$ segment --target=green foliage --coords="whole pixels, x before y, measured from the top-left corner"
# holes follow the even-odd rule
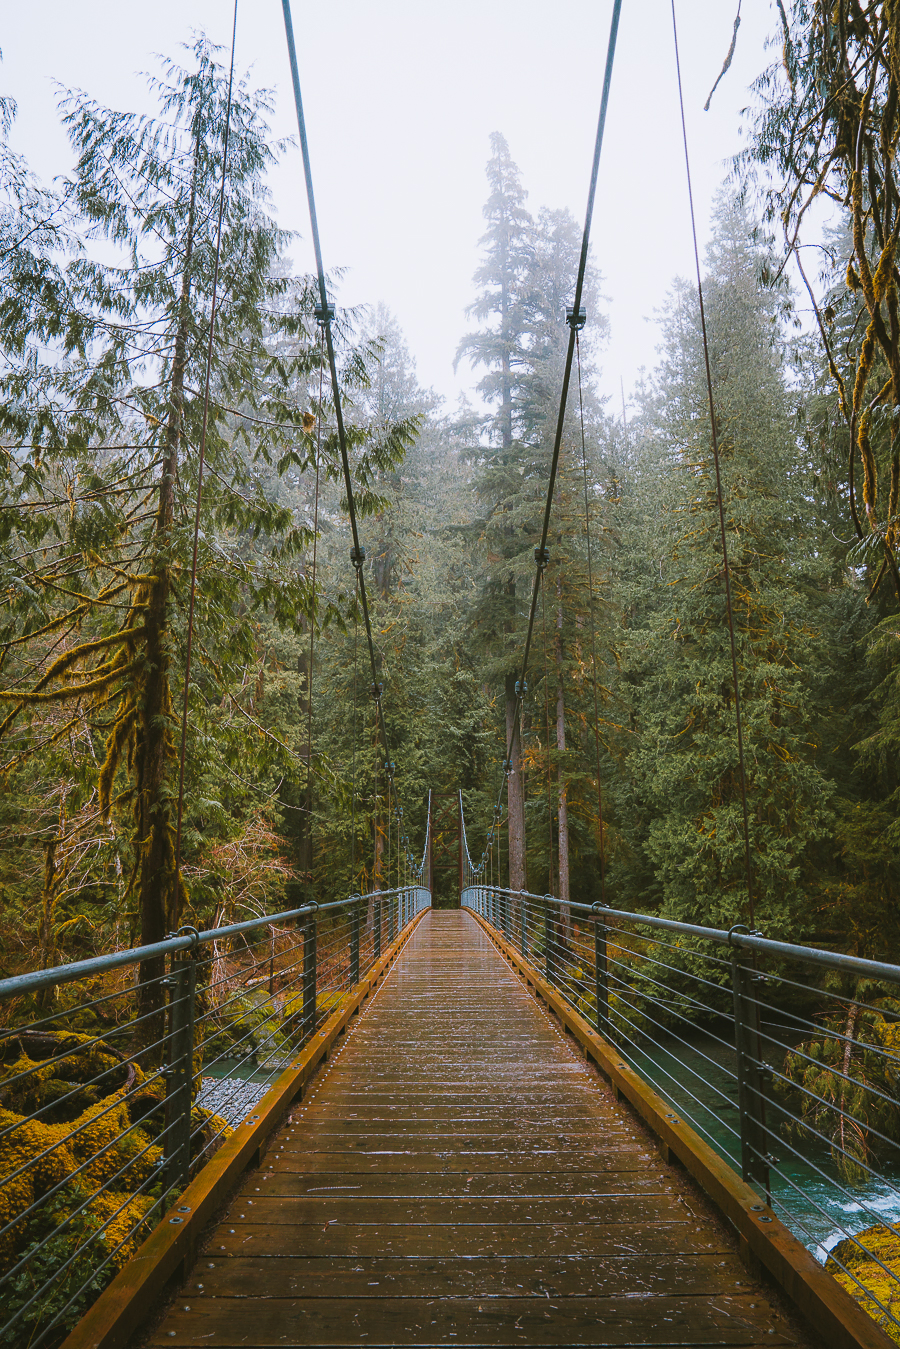
[[[786,297],[757,287],[759,256],[750,244],[751,224],[738,208],[723,200],[708,260],[711,274],[704,285],[720,451],[742,718],[755,916],[771,935],[798,936],[809,918],[810,847],[829,830],[829,785],[816,761],[808,672],[817,650],[807,590],[817,579],[817,562],[805,518],[805,476],[797,454],[777,325]],[[623,660],[633,689],[634,727],[626,767],[639,813],[635,822],[652,875],[655,895],[668,915],[725,928],[748,917],[741,778],[719,520],[696,301],[689,286],[677,285],[667,317],[665,354],[656,386],[649,394],[642,431],[652,446],[648,472],[663,478],[658,574],[643,590],[649,605],[623,646]]]
[[[781,1126],[786,1135],[808,1146],[810,1129],[830,1143],[832,1158],[839,1171],[851,1181],[864,1182],[872,1169],[878,1170],[895,1150],[884,1139],[900,1143],[900,1108],[896,1102],[900,1081],[900,1022],[900,1002],[893,996],[878,996],[880,990],[857,988],[854,996],[875,998],[870,1006],[851,1002],[842,1012],[823,1017],[820,1029],[785,1057],[785,1075],[804,1090],[798,1093],[779,1081],[780,1095],[788,1098],[791,1111],[798,1116],[797,1124],[786,1114]]]

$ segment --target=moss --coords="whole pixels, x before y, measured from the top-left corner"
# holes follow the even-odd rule
[[[900,1345],[900,1326],[891,1321],[881,1307],[885,1308],[900,1322],[900,1226],[889,1227],[880,1225],[865,1230],[854,1237],[843,1240],[832,1250],[826,1267],[855,1300],[884,1330],[891,1339]]]
[[[20,1114],[30,1115],[41,1109],[42,1123],[53,1123],[75,1120],[88,1105],[96,1103],[124,1085],[129,1075],[129,1068],[114,1051],[93,1036],[71,1032],[37,1038],[46,1040],[46,1055],[34,1057],[35,1050],[21,1045],[15,1059],[0,1063],[0,1103]],[[144,1080],[141,1070],[133,1065],[136,1084]]]
[[[66,1034],[29,1045],[35,1060],[19,1045],[13,1060],[0,1065],[0,1136],[0,1207],[0,1227],[15,1224],[0,1242],[0,1275],[22,1264],[7,1286],[5,1312],[30,1306],[7,1344],[16,1346],[74,1297],[63,1319],[70,1326],[101,1289],[125,1265],[148,1234],[160,1188],[156,1172],[163,1153],[155,1141],[164,1123],[165,1086],[160,1080],[147,1081],[138,1067],[131,1074],[116,1054],[90,1036]],[[233,1132],[222,1117],[195,1105],[191,1116],[194,1158],[207,1157]],[[111,1069],[107,1084],[79,1085]],[[30,1074],[23,1082],[10,1081],[23,1071]],[[42,1109],[40,1120],[28,1117],[33,1109]],[[58,1104],[60,1098],[73,1092],[71,1100]]]

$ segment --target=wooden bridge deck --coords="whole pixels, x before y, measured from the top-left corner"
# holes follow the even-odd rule
[[[194,1274],[148,1342],[154,1346],[539,1345],[765,1346],[808,1343],[737,1259],[735,1241],[678,1171],[664,1164],[643,1133],[573,1050],[470,917],[458,911],[426,914],[379,992],[273,1144],[263,1168],[251,1174],[198,1261]]]

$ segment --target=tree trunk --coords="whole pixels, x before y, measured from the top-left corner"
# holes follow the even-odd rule
[[[139,902],[142,945],[160,942],[179,921],[180,895],[175,894],[176,882],[170,795],[169,770],[174,759],[168,625],[171,581],[169,552],[174,511],[175,488],[183,430],[184,383],[187,364],[197,177],[200,153],[195,149],[178,322],[173,355],[170,392],[155,529],[155,556],[146,598],[146,665],[136,758],[138,846],[140,853]],[[141,962],[139,980],[140,1042],[157,1045],[163,1034],[164,991],[158,982],[165,972],[164,956]]]
[[[512,770],[508,777],[509,889],[516,891],[527,888],[525,839],[524,784],[522,769],[520,727],[516,725],[511,747]],[[505,680],[506,727],[507,744],[513,734],[516,707],[515,676],[510,675]]]

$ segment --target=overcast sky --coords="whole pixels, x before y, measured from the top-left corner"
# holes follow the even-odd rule
[[[423,382],[452,400],[474,382],[466,366],[454,375],[453,356],[466,324],[486,192],[484,170],[492,130],[502,131],[521,170],[530,209],[568,207],[582,223],[613,0],[333,0],[313,5],[294,0],[293,14],[326,267],[348,268],[339,301],[388,304],[402,326]],[[678,113],[669,0],[624,0],[593,232],[593,257],[604,276],[612,338],[603,360],[603,388],[619,402],[620,378],[628,392],[641,366],[652,367],[657,336],[652,317],[674,275],[691,273],[690,233]],[[15,5],[5,0],[0,86],[20,104],[13,142],[46,182],[69,168],[72,158],[57,119],[55,83],[82,88],[111,107],[149,109],[142,72],[152,68],[154,52],[172,53],[198,28],[224,44],[230,41],[232,0],[33,0]],[[745,0],[734,62],[706,114],[701,110],[729,46],[737,0],[677,0],[696,206],[705,238],[711,199],[725,175],[727,159],[740,147],[741,114],[751,81],[774,56],[764,43],[778,21],[774,0]],[[237,62],[276,93],[275,136],[296,132],[280,0],[239,0]],[[271,183],[279,224],[301,232],[292,252],[297,270],[313,268],[299,149],[287,152]]]

